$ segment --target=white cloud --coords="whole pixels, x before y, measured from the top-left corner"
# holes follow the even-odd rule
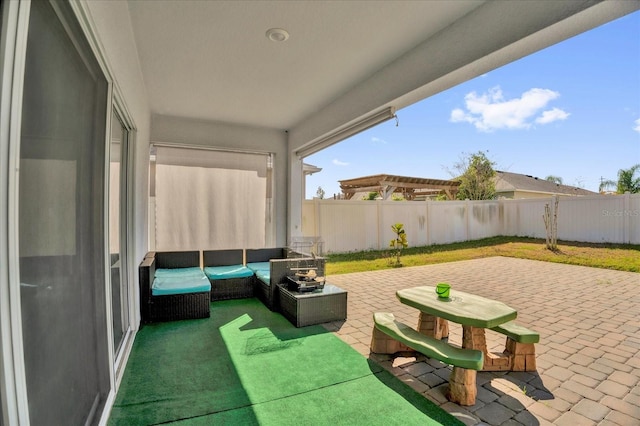
[[[566,119],[570,114],[558,108],[554,108],[550,110],[544,110],[549,102],[559,97],[559,93],[548,89],[533,88],[526,92],[519,98],[505,99],[501,90],[498,86],[479,96],[476,92],[468,93],[465,97],[465,104],[466,110],[458,108],[453,110],[450,117],[450,122],[467,122],[474,125],[480,131],[489,132],[499,129],[527,129],[531,127],[532,123],[547,124],[554,121]]]
[[[552,110],[543,111],[542,115],[535,120],[536,123],[541,124],[547,124],[556,121],[560,120],[564,120],[568,118],[570,114],[562,110],[557,108],[550,109]]]
[[[635,127],[633,127],[633,130],[637,132],[640,132],[640,118],[636,120],[635,121]]]
[[[372,136],[371,141],[375,143],[387,144],[387,141],[377,137],[373,137]]]
[[[341,166],[348,166],[349,164],[350,163],[344,162],[343,162],[337,159],[333,159],[332,162],[334,165]]]

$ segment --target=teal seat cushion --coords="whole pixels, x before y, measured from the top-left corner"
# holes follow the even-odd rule
[[[201,270],[201,276],[181,277],[156,277],[153,282],[152,287],[152,296],[170,295],[194,293],[211,291],[211,285],[209,280]]]
[[[160,268],[155,270],[155,278],[164,277],[179,277],[183,278],[190,277],[203,277],[203,271],[198,267],[187,267],[185,268]]]
[[[204,271],[207,277],[212,280],[218,280],[250,277],[255,273],[250,269],[242,265],[228,265],[226,266],[217,266],[205,267]]]
[[[269,271],[270,269],[270,263],[271,262],[268,261],[264,262],[259,262],[247,263],[247,265],[246,266],[254,272],[263,270]]]
[[[255,272],[256,277],[268,285],[270,285],[270,270],[259,270]]]

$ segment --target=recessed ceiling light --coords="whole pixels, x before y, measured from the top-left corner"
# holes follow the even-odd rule
[[[272,28],[268,30],[267,29],[266,36],[267,38],[272,41],[277,42],[282,42],[286,41],[289,37],[289,33],[285,30],[280,28]]]

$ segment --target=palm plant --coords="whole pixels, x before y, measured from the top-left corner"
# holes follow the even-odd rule
[[[398,267],[402,266],[400,259],[402,249],[408,247],[408,244],[405,231],[402,223],[397,223],[391,226],[392,230],[396,235],[395,238],[390,241],[390,245],[391,251],[389,261],[393,266]],[[395,257],[395,264],[392,262]]]
[[[562,177],[551,175],[550,175],[546,177],[545,180],[551,182],[558,184],[563,184],[563,180]]]
[[[635,193],[640,193],[640,176],[635,177],[636,172],[640,171],[640,164],[636,164],[628,169],[620,169],[618,172],[618,181],[608,180],[602,180],[599,187],[599,192],[603,192],[608,188],[616,188],[616,193],[623,194],[626,192]]]
[[[606,189],[612,188],[616,188],[617,186],[617,182],[612,180],[601,180],[601,182],[599,186],[599,193],[603,193],[608,190]]]
[[[640,176],[635,177],[636,172],[640,171],[640,164],[637,164],[628,169],[620,169],[618,173],[617,193],[622,194],[627,192],[634,193],[640,193]]]

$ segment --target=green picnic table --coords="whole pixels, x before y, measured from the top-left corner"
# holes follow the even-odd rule
[[[481,328],[492,328],[515,319],[517,315],[517,311],[502,302],[485,298],[480,296],[451,289],[449,298],[441,298],[436,294],[435,287],[427,286],[399,290],[396,294],[401,303],[414,307],[422,312],[466,326]]]
[[[396,294],[401,303],[419,309],[420,315],[417,330],[396,320],[393,313],[374,312],[374,327],[371,346],[371,353],[395,354],[411,349],[453,366],[446,397],[451,401],[463,405],[475,405],[477,391],[476,382],[476,370],[494,371],[499,370],[528,371],[535,370],[535,352],[533,344],[539,340],[538,334],[512,322],[517,316],[517,311],[502,302],[453,289],[449,291],[448,297],[439,296],[436,291],[436,287],[426,286],[398,290]],[[505,351],[501,354],[488,353],[485,331],[488,328],[506,335]],[[461,324],[463,329],[462,349],[448,343],[448,321]]]
[[[473,294],[451,289],[449,298],[438,297],[435,286],[421,286],[397,291],[396,295],[402,303],[420,310],[420,315],[417,332],[443,340],[448,337],[448,321],[461,324],[463,329],[462,348],[480,350],[484,355],[483,371],[536,371],[534,343],[539,342],[539,334],[513,322],[517,316],[517,311],[502,302]],[[485,329],[488,329],[506,335],[505,351],[501,353],[490,353],[487,348]]]

